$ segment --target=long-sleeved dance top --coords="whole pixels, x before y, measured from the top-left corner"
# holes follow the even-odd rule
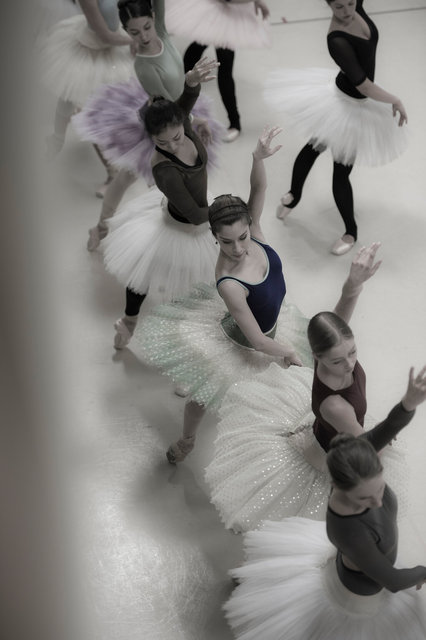
[[[352,592],[361,595],[372,595],[384,588],[394,592],[411,587],[426,579],[426,566],[419,566],[409,569],[397,569],[393,566],[397,555],[398,532],[396,519],[397,513],[397,502],[395,494],[386,485],[381,507],[368,509],[358,514],[343,516],[336,513],[329,507],[326,516],[327,536],[338,551],[336,561],[338,575],[344,586]],[[377,451],[386,446],[413,417],[415,411],[407,412],[400,403],[393,408],[386,419],[374,428],[359,437],[368,439]],[[343,563],[342,556],[347,557],[360,571],[349,570]]]
[[[153,55],[137,54],[135,60],[134,67],[137,78],[149,96],[161,96],[169,100],[176,101],[181,94],[184,81],[184,67],[182,57],[173,44],[170,39],[165,26],[165,4],[164,0],[155,0],[153,6],[155,14],[155,25],[156,31],[162,43],[162,49],[160,53]]]
[[[350,34],[344,31],[335,30],[328,34],[327,39],[329,52],[332,57],[341,70],[336,78],[336,85],[341,91],[350,96],[359,99],[366,97],[355,88],[367,79],[374,81],[376,52],[379,34],[377,28],[365,11],[363,7],[363,0],[357,0],[356,12],[366,21],[370,31],[370,37],[368,39]]]
[[[353,381],[351,385],[343,389],[333,390],[325,384],[318,378],[317,371],[317,364],[315,367],[312,389],[312,410],[316,418],[313,426],[313,430],[316,438],[324,450],[328,451],[331,439],[338,433],[336,429],[321,416],[320,408],[321,404],[328,396],[337,395],[345,399],[353,408],[355,412],[357,420],[362,427],[364,423],[364,419],[367,407],[366,400],[366,379],[365,372],[357,360],[353,372]]]
[[[251,240],[259,245],[264,251],[267,262],[267,272],[264,278],[258,283],[252,283],[230,276],[223,276],[217,280],[216,285],[220,294],[219,286],[222,282],[227,280],[231,280],[235,281],[243,287],[248,292],[247,303],[263,333],[269,333],[275,326],[286,291],[286,287],[282,269],[282,263],[277,253],[269,246],[252,237]]]
[[[184,163],[174,155],[156,146],[156,150],[168,159],[155,165],[152,170],[155,183],[168,199],[168,209],[173,218],[184,223],[201,224],[208,221],[207,183],[207,162],[208,158],[206,150],[200,139],[193,131],[188,117],[184,121],[185,135],[191,139],[197,149],[198,157],[195,165],[188,165]],[[184,112],[188,116],[197,99],[200,92],[200,85],[191,88],[185,84],[184,92],[176,102]]]

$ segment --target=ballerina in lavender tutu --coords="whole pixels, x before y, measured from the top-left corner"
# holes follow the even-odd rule
[[[80,0],[81,14],[63,20],[55,25],[40,47],[40,62],[42,70],[42,79],[58,99],[55,116],[54,131],[47,139],[47,148],[48,158],[52,159],[62,149],[69,122],[73,113],[84,106],[92,92],[105,83],[115,83],[128,80],[133,76],[132,57],[130,50],[131,40],[128,35],[120,30],[116,0]],[[112,168],[105,160],[99,149],[95,147],[97,152],[107,171],[107,183],[111,180],[114,173]]]
[[[100,146],[105,156],[119,171],[105,192],[100,218],[96,226],[89,230],[88,251],[94,251],[108,232],[107,221],[115,212],[127,188],[141,175],[151,186],[154,182],[151,166],[151,159],[154,149],[154,144],[140,116],[140,108],[148,103],[156,95],[175,102],[181,94],[185,75],[182,58],[170,39],[165,26],[164,0],[154,0],[152,4],[147,0],[119,0],[118,5],[119,15],[122,25],[132,39],[136,53],[134,68],[137,78],[127,83],[105,86],[94,94],[84,110],[72,120],[81,137]],[[209,144],[209,163],[214,162],[214,143],[222,138],[223,128],[211,118],[209,102],[203,96],[193,108],[193,127],[201,137],[204,144]]]

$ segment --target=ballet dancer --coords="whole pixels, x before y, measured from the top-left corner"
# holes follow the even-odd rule
[[[158,367],[178,384],[187,387],[190,399],[186,402],[182,435],[167,451],[169,463],[181,462],[193,448],[197,429],[206,409],[217,409],[229,387],[276,362],[281,366],[302,365],[313,366],[306,335],[307,321],[293,304],[282,305],[286,291],[281,261],[277,253],[266,242],[260,224],[265,199],[266,183],[264,160],[277,152],[282,145],[271,146],[281,129],[266,127],[254,150],[250,182],[250,194],[247,205],[240,197],[229,195],[218,196],[209,208],[209,220],[212,233],[220,249],[215,271],[216,287],[201,283],[186,297],[156,308],[146,314],[140,324],[137,335],[145,359]]]
[[[157,95],[175,102],[181,94],[185,76],[182,57],[172,42],[165,27],[164,0],[140,0],[119,0],[118,5],[119,16],[123,27],[132,40],[136,52],[134,70],[137,78],[129,82],[105,86],[95,93],[86,106],[73,120],[73,124],[82,138],[98,145],[110,163],[119,170],[105,192],[98,224],[89,230],[87,249],[94,252],[108,232],[108,220],[115,212],[127,189],[141,175],[149,185],[154,184],[151,163],[154,144],[144,126],[143,119],[139,116],[140,108]],[[210,105],[206,98],[201,97],[194,106],[192,126],[205,145],[209,145],[209,166],[215,162],[215,145],[222,135],[222,127],[212,118]]]
[[[262,528],[245,535],[246,561],[243,566],[232,571],[233,578],[240,583],[225,606],[226,615],[237,639],[252,640],[299,640],[307,638],[311,640],[386,638],[390,640],[420,640],[426,636],[426,607],[425,594],[419,591],[426,580],[426,566],[420,565],[408,568],[395,567],[398,545],[397,498],[384,479],[382,460],[377,454],[412,420],[416,408],[426,399],[426,366],[416,375],[410,370],[407,390],[400,403],[393,408],[386,419],[369,432],[357,437],[347,434],[335,437],[326,456],[332,487],[325,524],[302,518],[287,518],[280,522],[265,522]]]
[[[83,107],[93,91],[105,83],[115,83],[127,80],[133,76],[132,66],[133,58],[130,50],[131,38],[119,29],[117,5],[115,0],[80,0],[79,5],[83,13],[61,21],[54,26],[41,47],[40,56],[43,80],[58,99],[55,116],[54,131],[47,139],[48,158],[53,159],[63,146],[68,125],[73,114]],[[96,150],[107,171],[106,185],[113,179],[114,171],[96,144]],[[102,197],[103,187],[99,187],[97,195]]]
[[[319,155],[327,148],[331,150],[333,161],[333,196],[345,227],[345,233],[332,245],[331,254],[342,255],[351,250],[357,239],[357,229],[350,176],[354,163],[370,165],[384,164],[398,157],[406,149],[406,137],[402,127],[407,121],[407,114],[402,102],[397,96],[386,91],[374,82],[376,51],[378,40],[378,29],[364,9],[362,0],[326,0],[332,14],[327,37],[329,53],[340,69],[333,84],[334,71],[326,69],[285,70],[272,73],[265,92],[265,100],[294,119],[294,128],[310,139],[297,156],[293,168],[290,190],[281,200],[277,213],[278,218],[284,219],[300,201],[305,180]],[[396,123],[393,117],[397,115]]]
[[[166,22],[171,32],[184,37],[195,38],[184,53],[185,70],[189,70],[201,57],[207,46],[214,45],[219,66],[218,74],[218,88],[229,119],[229,127],[222,139],[226,142],[232,142],[239,137],[241,130],[240,115],[238,111],[233,74],[235,51],[241,48],[250,48],[270,46],[270,43],[265,21],[269,16],[269,9],[263,0],[204,0],[169,0],[167,5]]]

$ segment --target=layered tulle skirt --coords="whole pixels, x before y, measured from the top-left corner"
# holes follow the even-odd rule
[[[269,366],[276,358],[239,345],[224,333],[221,322],[226,314],[226,308],[214,285],[200,283],[185,297],[170,304],[159,306],[143,317],[136,330],[136,336],[141,346],[145,359],[172,378],[174,382],[187,388],[192,400],[212,410],[219,407],[226,392],[240,381],[246,380]],[[306,366],[312,366],[312,359],[306,335],[308,321],[294,305],[284,303],[278,319],[275,341],[293,345]],[[209,280],[215,274],[212,269]]]
[[[423,640],[426,636],[425,597],[423,593],[413,588],[393,594],[385,589],[373,596],[362,596],[352,593],[341,584],[335,566],[336,550],[327,539],[325,524],[303,518],[289,518],[281,522],[265,522],[262,529],[245,534],[246,561],[243,566],[232,571],[232,575],[241,582],[225,605],[226,616],[238,640],[384,640]]]
[[[93,91],[105,83],[116,83],[128,80],[134,76],[133,63],[128,46],[111,46],[106,44],[89,28],[84,15],[77,15],[61,21],[53,27],[40,49],[41,76],[43,81],[55,96],[66,101],[70,101],[81,108]]]
[[[406,127],[397,127],[398,119],[392,115],[392,105],[369,99],[355,99],[340,91],[335,84],[336,70],[318,68],[278,70],[268,76],[264,92],[264,100],[275,110],[288,118],[288,124],[301,136],[318,148],[326,147],[330,149],[335,161],[345,164],[380,165],[392,161],[404,152],[408,144]],[[281,124],[287,125],[284,119]]]
[[[109,221],[109,233],[102,243],[105,266],[123,285],[141,293],[149,293],[151,299],[159,303],[185,294],[198,281],[211,279],[217,259],[217,248],[207,222],[199,225],[178,222],[170,216],[164,196],[156,187],[152,187],[147,193],[125,204]]]
[[[311,410],[312,369],[292,367],[286,370],[272,363],[269,368],[250,380],[234,384],[225,397],[221,407],[213,458],[206,470],[206,480],[210,488],[211,499],[226,527],[238,532],[256,529],[265,519],[280,520],[286,517],[297,516],[320,520],[325,518],[330,485],[326,464],[326,455],[313,434],[314,415]],[[396,491],[400,505],[404,508],[407,504],[407,473],[405,461],[405,448],[398,440],[393,447],[387,446],[382,456],[386,480]],[[367,417],[367,429],[377,423],[373,418]]]
[[[151,157],[155,146],[147,132],[139,113],[140,108],[147,104],[149,97],[136,78],[128,82],[103,86],[94,93],[80,113],[73,117],[73,124],[79,134],[83,139],[99,146],[102,150],[104,157],[115,167],[128,170],[145,178],[149,184],[152,180]],[[207,97],[202,95],[198,99],[192,111],[193,115],[207,120],[211,131],[211,142],[207,145],[209,167],[216,165],[217,151],[226,129],[212,116],[212,101]]]
[[[166,24],[169,32],[202,44],[234,50],[242,48],[261,48],[271,46],[268,23],[256,14],[254,2],[243,4],[235,4],[214,0],[166,0]]]

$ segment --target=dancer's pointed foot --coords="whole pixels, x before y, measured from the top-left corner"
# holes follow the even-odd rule
[[[350,251],[353,247],[355,243],[355,238],[350,235],[346,234],[340,238],[335,242],[330,251],[334,255],[340,256],[345,254]]]
[[[276,213],[276,218],[283,220],[287,217],[292,210],[292,208],[287,206],[293,202],[294,198],[291,192],[289,192],[280,199],[280,203],[277,208]]]
[[[114,338],[114,345],[115,349],[120,350],[126,347],[130,341],[133,335],[136,325],[137,321],[137,317],[129,322],[128,317],[124,317],[117,320],[114,324],[114,328],[116,331]]]
[[[166,453],[166,456],[169,463],[173,465],[184,460],[188,454],[192,451],[195,441],[195,435],[179,439],[178,441],[170,446]]]

